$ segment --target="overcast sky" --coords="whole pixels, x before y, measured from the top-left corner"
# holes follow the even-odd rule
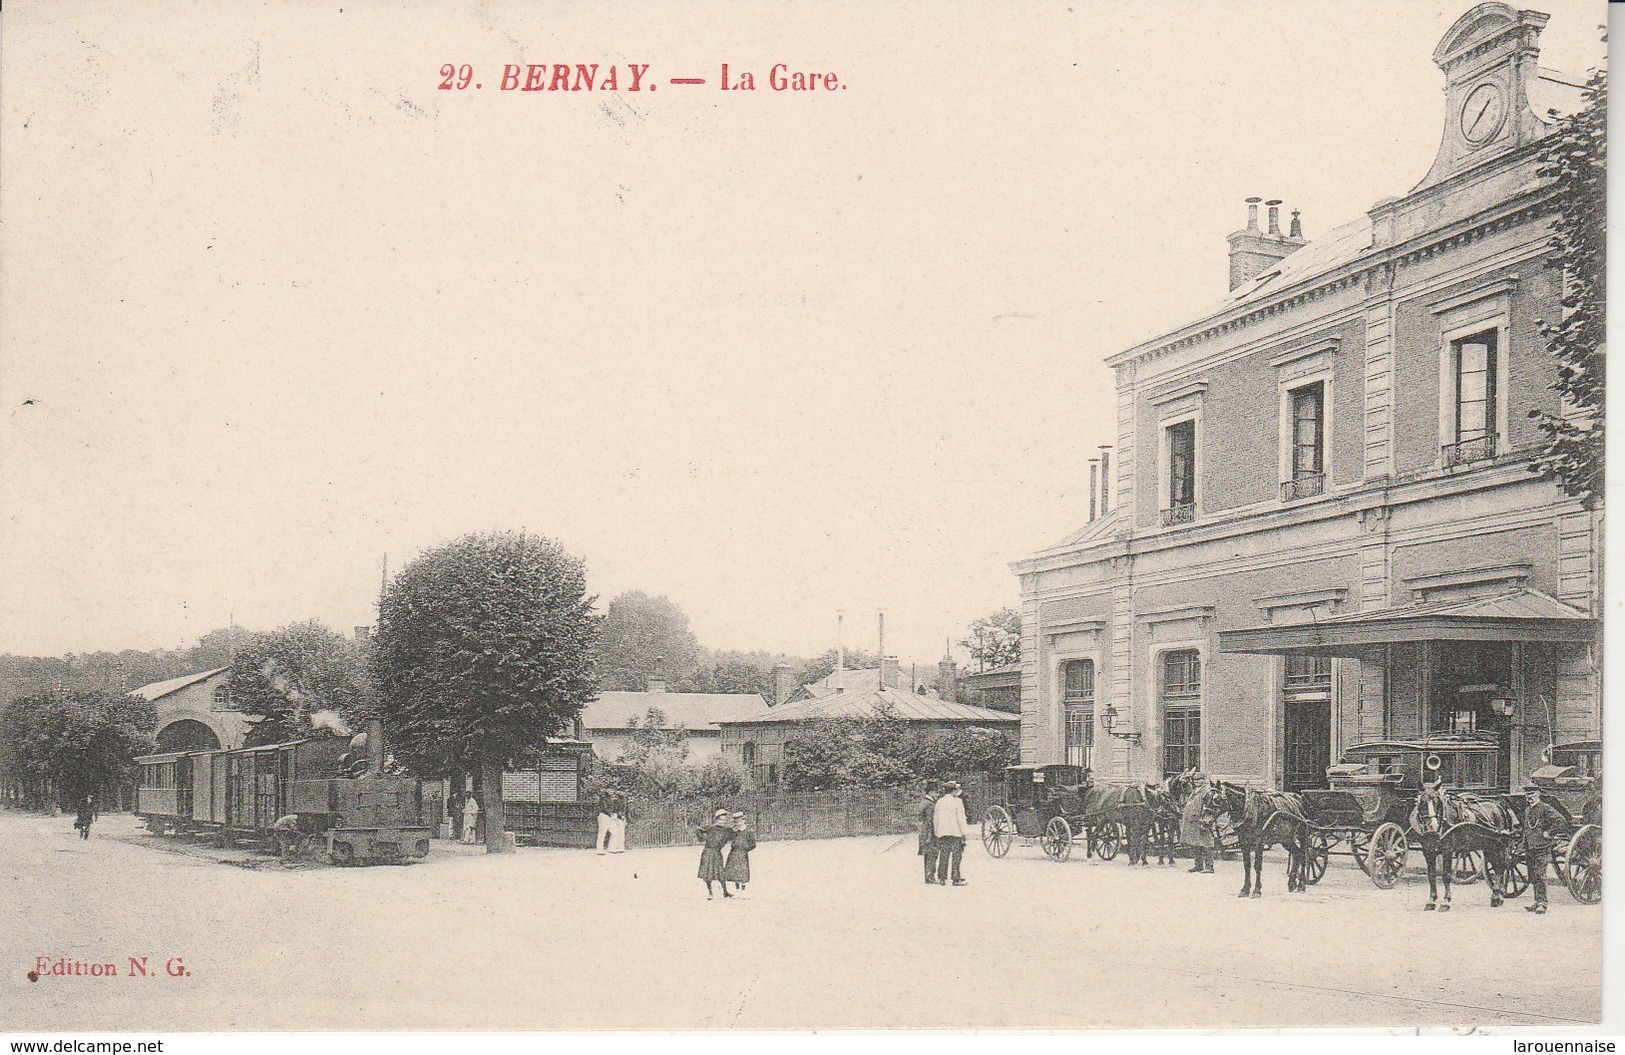
[[[1080,527],[1087,515],[1087,458],[1113,435],[1111,380],[1102,358],[1179,323],[1225,292],[1225,241],[1254,193],[1299,207],[1310,239],[1416,184],[1430,165],[1443,125],[1442,78],[1429,56],[1466,3],[709,4],[7,3],[1,98],[0,651],[35,654],[182,646],[230,619],[256,629],[314,617],[341,628],[373,622],[380,570],[471,529],[521,528],[555,537],[583,560],[602,600],[631,588],[672,597],[706,646],[813,653],[833,644],[835,611],[847,611],[849,644],[872,647],[875,609],[886,608],[889,651],[927,663],[976,616],[1018,600],[1010,563]],[[503,63],[650,63],[654,94],[496,92]],[[1603,4],[1532,0],[1550,14],[1542,64],[1580,74],[1600,60]],[[794,95],[764,89],[769,66],[838,72],[845,90]],[[714,86],[721,63],[754,73],[763,91],[724,94]],[[437,91],[446,62],[470,64],[483,90]]]

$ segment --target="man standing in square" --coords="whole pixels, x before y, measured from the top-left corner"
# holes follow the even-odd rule
[[[1537,787],[1532,786],[1526,789],[1526,805],[1523,818],[1524,846],[1530,879],[1534,892],[1534,904],[1527,907],[1527,911],[1542,914],[1546,912],[1548,896],[1546,881],[1546,870],[1551,859],[1553,840],[1565,827],[1562,816],[1550,805],[1544,802]]]
[[[959,783],[950,781],[944,785],[942,794],[934,806],[933,827],[937,842],[938,862],[938,883],[945,885],[951,880],[953,886],[967,885],[960,872],[968,831],[968,823]]]
[[[927,781],[923,789],[919,807],[919,822],[918,853],[923,859],[925,884],[937,884],[936,876],[939,852],[935,831],[934,812],[939,797],[937,785],[934,781]]]

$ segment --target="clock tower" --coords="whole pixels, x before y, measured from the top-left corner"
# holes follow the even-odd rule
[[[1541,138],[1549,126],[1533,106],[1531,87],[1540,77],[1538,39],[1549,17],[1534,10],[1521,10],[1501,2],[1485,2],[1474,7],[1455,22],[1434,51],[1433,60],[1445,74],[1445,129],[1434,163],[1418,190]]]

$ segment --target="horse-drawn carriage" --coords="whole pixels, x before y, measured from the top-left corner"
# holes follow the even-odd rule
[[[983,817],[981,835],[985,851],[994,858],[1003,858],[1018,837],[1030,846],[1035,842],[1055,861],[1065,860],[1070,854],[1072,842],[1081,829],[1075,828],[1072,822],[1080,819],[1074,814],[1069,821],[1066,810],[1069,804],[1065,789],[1078,787],[1086,781],[1083,767],[1067,764],[1028,765],[1008,766],[1004,772],[1003,791],[999,802],[989,806]],[[1108,859],[1115,856],[1121,844],[1114,835],[1096,845],[1102,856]]]
[[[1410,850],[1426,833],[1418,831],[1411,820],[1425,786],[1435,784],[1451,798],[1493,819],[1457,823],[1465,838],[1445,840],[1450,883],[1469,884],[1487,877],[1486,854],[1503,859],[1499,882],[1506,897],[1517,897],[1530,883],[1522,840],[1524,798],[1509,793],[1507,775],[1499,770],[1499,745],[1492,737],[1444,736],[1419,740],[1373,742],[1348,749],[1341,763],[1328,769],[1329,789],[1301,792],[1310,829],[1307,868],[1311,883],[1323,876],[1329,855],[1342,845],[1379,888],[1392,889],[1406,870]],[[1590,904],[1600,899],[1601,850],[1600,791],[1601,743],[1588,741],[1555,747],[1529,779],[1566,824],[1553,848],[1553,869],[1577,901]]]
[[[1552,747],[1545,755],[1544,763],[1531,774],[1530,784],[1541,789],[1543,798],[1566,822],[1566,830],[1553,847],[1554,870],[1576,900],[1584,904],[1596,904],[1601,897],[1602,830],[1601,825],[1601,797],[1602,745],[1600,741],[1581,741]]]
[[[1380,889],[1393,888],[1404,870],[1413,836],[1408,821],[1423,784],[1438,778],[1448,790],[1479,795],[1500,795],[1506,791],[1505,776],[1498,772],[1498,745],[1491,739],[1461,736],[1443,736],[1424,740],[1379,741],[1348,748],[1340,763],[1327,769],[1329,788],[1301,791],[1305,814],[1310,822],[1306,865],[1308,882],[1317,882],[1324,875],[1331,853],[1348,853]],[[1473,882],[1482,872],[1482,860],[1466,850],[1452,862],[1453,874],[1460,882]]]
[[[1072,764],[1025,765],[1006,767],[1001,801],[987,808],[982,821],[982,844],[995,859],[1005,856],[1017,838],[1037,843],[1052,860],[1067,861],[1076,842],[1083,841],[1086,855],[1112,860],[1127,846],[1131,863],[1145,863],[1146,849],[1158,821],[1169,811],[1158,786],[1141,783],[1112,783],[1092,781],[1089,770]]]

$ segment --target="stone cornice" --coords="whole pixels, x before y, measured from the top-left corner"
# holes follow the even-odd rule
[[[1210,604],[1199,604],[1197,605],[1186,605],[1136,613],[1136,618],[1149,626],[1194,619],[1211,619],[1215,613],[1215,606]]]
[[[1508,293],[1517,288],[1521,276],[1514,274],[1495,279],[1464,292],[1439,300],[1430,302],[1428,306],[1431,314],[1439,315]]]
[[[1346,600],[1349,590],[1341,586],[1321,589],[1303,590],[1256,598],[1254,602],[1255,606],[1266,612],[1281,608],[1308,607],[1321,605],[1338,606]]]
[[[1279,368],[1318,354],[1335,354],[1338,350],[1342,339],[1336,335],[1311,340],[1268,355],[1266,361],[1270,367]]]
[[[1501,565],[1475,567],[1450,572],[1432,573],[1405,578],[1403,582],[1411,592],[1416,593],[1456,586],[1466,586],[1497,583],[1520,584],[1528,580],[1533,570],[1533,562],[1515,562]]]

